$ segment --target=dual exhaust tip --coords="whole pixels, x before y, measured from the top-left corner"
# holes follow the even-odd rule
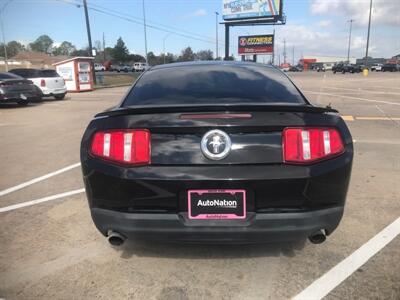
[[[125,242],[126,238],[126,237],[117,232],[110,230],[109,229],[107,236],[108,242],[113,246],[120,246]],[[309,236],[309,239],[311,243],[315,244],[319,244],[323,243],[326,239],[326,232],[324,229],[320,229]]]

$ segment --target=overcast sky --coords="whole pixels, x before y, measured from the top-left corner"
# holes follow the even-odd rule
[[[284,38],[287,45],[288,58],[292,60],[292,50],[294,45],[296,61],[301,55],[319,55],[346,56],[349,26],[348,20],[354,18],[351,56],[363,57],[365,53],[369,5],[369,0],[284,0],[284,12],[288,18],[285,26],[275,26],[278,51],[282,52]],[[222,0],[145,0],[146,16],[149,26],[147,31],[148,41],[148,50],[157,54],[163,52],[163,40],[165,40],[165,50],[177,54],[186,46],[190,46],[195,50],[210,49],[215,53],[215,11],[221,13]],[[76,6],[83,0],[12,0],[5,9],[3,15],[6,40],[17,40],[27,44],[42,34],[47,34],[57,43],[67,40],[79,48],[87,46],[87,39],[83,8]],[[88,0],[93,42],[101,39],[104,31],[107,46],[113,46],[120,35],[131,52],[144,54],[144,45],[142,0]],[[400,53],[400,0],[374,0],[370,47],[370,54],[375,57],[390,57]],[[236,27],[231,29],[231,53],[237,56],[237,36],[242,35],[264,33],[273,33],[273,26],[256,26],[252,27]],[[223,53],[224,27],[219,25],[219,54]],[[1,7],[8,1],[1,0]],[[176,32],[171,34],[166,31]]]

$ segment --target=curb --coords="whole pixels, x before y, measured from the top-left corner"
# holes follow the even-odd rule
[[[102,86],[94,87],[94,90],[103,89],[109,88],[122,87],[127,86],[131,86],[131,83],[128,83],[124,84],[118,84],[114,85]]]

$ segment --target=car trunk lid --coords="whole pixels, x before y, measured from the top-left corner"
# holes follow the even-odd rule
[[[198,165],[275,164],[283,162],[282,151],[282,132],[284,128],[294,126],[316,126],[334,124],[338,118],[329,118],[330,114],[337,115],[336,111],[330,108],[315,107],[310,105],[284,105],[252,106],[234,105],[229,107],[211,106],[203,107],[199,106],[171,107],[144,107],[117,109],[107,111],[96,116],[100,126],[109,129],[117,129],[130,128],[151,130],[151,165]],[[225,158],[218,160],[207,158],[201,147],[202,138],[208,131],[217,129],[225,132],[231,140],[231,151]]]

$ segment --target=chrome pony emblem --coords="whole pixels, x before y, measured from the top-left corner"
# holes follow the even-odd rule
[[[229,136],[224,132],[220,130],[211,130],[206,133],[203,137],[201,141],[201,149],[204,155],[208,158],[214,160],[219,160],[224,158],[230,153],[231,147],[231,141]]]

